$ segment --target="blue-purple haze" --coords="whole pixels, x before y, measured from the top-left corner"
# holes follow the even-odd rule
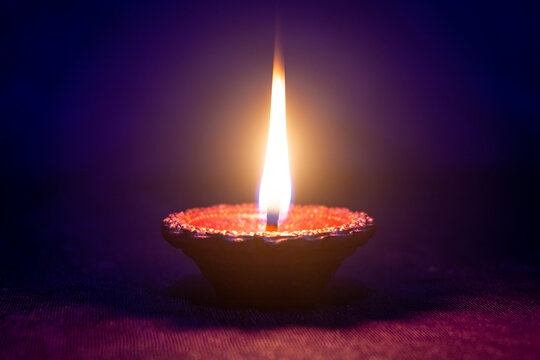
[[[455,235],[458,249],[477,246],[528,256],[533,230],[530,204],[538,179],[538,139],[539,133],[537,9],[508,2],[486,3],[461,1],[357,2],[339,1],[282,3],[280,10],[286,71],[289,140],[295,202],[345,206],[370,212],[379,222],[379,247],[406,246],[408,241],[432,242],[435,249],[445,248]],[[11,2],[4,4],[2,27],[1,138],[5,198],[12,211],[8,221],[32,215],[45,223],[70,223],[69,216],[78,211],[101,218],[105,230],[96,236],[106,245],[125,232],[122,222],[148,236],[137,239],[140,249],[151,248],[159,238],[159,220],[171,211],[202,205],[255,201],[263,164],[268,122],[275,18],[275,2],[171,1],[87,1],[46,4]],[[52,199],[60,199],[62,211],[46,220],[42,219],[44,203],[50,204]],[[504,239],[517,233],[510,246]],[[418,233],[433,234],[416,241]],[[26,251],[26,245],[17,244],[15,250]],[[73,233],[86,226],[75,223]],[[519,230],[510,227],[518,221]]]

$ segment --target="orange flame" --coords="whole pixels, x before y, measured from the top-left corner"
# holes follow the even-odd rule
[[[275,219],[275,225],[277,225],[278,219],[280,223],[286,218],[291,201],[291,181],[290,174],[287,141],[286,118],[285,91],[285,73],[281,53],[278,45],[276,44],[274,57],[270,119],[270,123],[265,164],[259,192],[259,208],[260,212],[267,215],[267,219]]]

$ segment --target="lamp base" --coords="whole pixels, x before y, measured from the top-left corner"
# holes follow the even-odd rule
[[[355,252],[354,247],[331,253],[314,252],[304,249],[299,251],[277,252],[273,249],[261,250],[247,257],[240,254],[210,254],[192,249],[184,249],[184,253],[193,259],[205,277],[213,287],[219,300],[227,305],[234,306],[265,308],[298,307],[309,305],[318,301],[321,297],[325,287],[345,258]]]

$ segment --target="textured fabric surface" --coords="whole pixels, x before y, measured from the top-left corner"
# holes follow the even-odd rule
[[[224,308],[214,302],[211,290],[201,275],[186,275],[176,282],[155,287],[143,283],[127,285],[120,282],[100,282],[92,279],[60,286],[3,287],[0,297],[1,326],[0,331],[0,358],[175,358],[197,359],[212,358],[235,359],[239,358],[262,359],[296,358],[301,359],[457,359],[509,358],[522,359],[536,359],[540,353],[540,330],[538,285],[538,273],[527,266],[502,267],[505,275],[461,270],[441,269],[432,267],[389,276],[373,273],[369,282],[338,275],[330,285],[324,301],[313,308],[272,311]]]

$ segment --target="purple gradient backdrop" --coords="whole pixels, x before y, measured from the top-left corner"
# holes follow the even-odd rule
[[[1,279],[10,305],[10,292],[32,298],[41,286],[52,289],[54,307],[66,302],[81,307],[94,303],[103,310],[131,307],[124,320],[161,314],[172,319],[175,305],[193,312],[193,296],[178,288],[189,287],[196,267],[159,237],[159,223],[170,212],[195,206],[255,201],[263,165],[269,113],[275,10],[275,2],[85,1],[50,5],[13,2],[4,3],[1,40],[4,50],[0,95],[2,126],[0,137],[4,168],[2,194],[8,213],[4,216]],[[464,293],[469,294],[465,308],[485,310],[485,296],[500,296],[502,304],[519,297],[526,311],[509,332],[519,328],[539,329],[529,314],[537,316],[538,273],[537,186],[539,182],[539,128],[537,20],[535,6],[505,2],[486,4],[479,2],[297,2],[280,4],[286,73],[288,128],[295,203],[345,206],[370,213],[378,223],[378,234],[342,266],[337,276],[355,278],[364,293],[377,294],[365,304],[351,294],[344,306],[354,309],[351,321],[332,323],[333,309],[325,311],[321,321],[298,315],[303,325],[351,326],[370,317],[364,306],[375,306],[373,317],[398,320],[415,313],[434,310],[434,320],[447,308],[425,305],[442,292],[450,304]],[[134,300],[140,288],[158,307],[151,310],[109,294],[95,301],[93,293],[112,289]],[[218,330],[223,323],[188,315],[190,327],[207,320]],[[172,305],[161,289],[172,288],[181,304]],[[29,339],[6,330],[19,346]],[[68,300],[67,284],[73,284],[77,300]],[[277,317],[269,322],[283,327],[291,321]],[[357,287],[353,280],[343,291],[347,295]],[[254,328],[269,324],[255,316]],[[8,318],[25,312],[20,309],[4,314]],[[467,282],[456,286],[452,273]],[[206,283],[197,278],[194,293]],[[529,341],[520,355],[530,355]],[[484,338],[478,348],[487,349]],[[18,326],[27,326],[24,316]]]

